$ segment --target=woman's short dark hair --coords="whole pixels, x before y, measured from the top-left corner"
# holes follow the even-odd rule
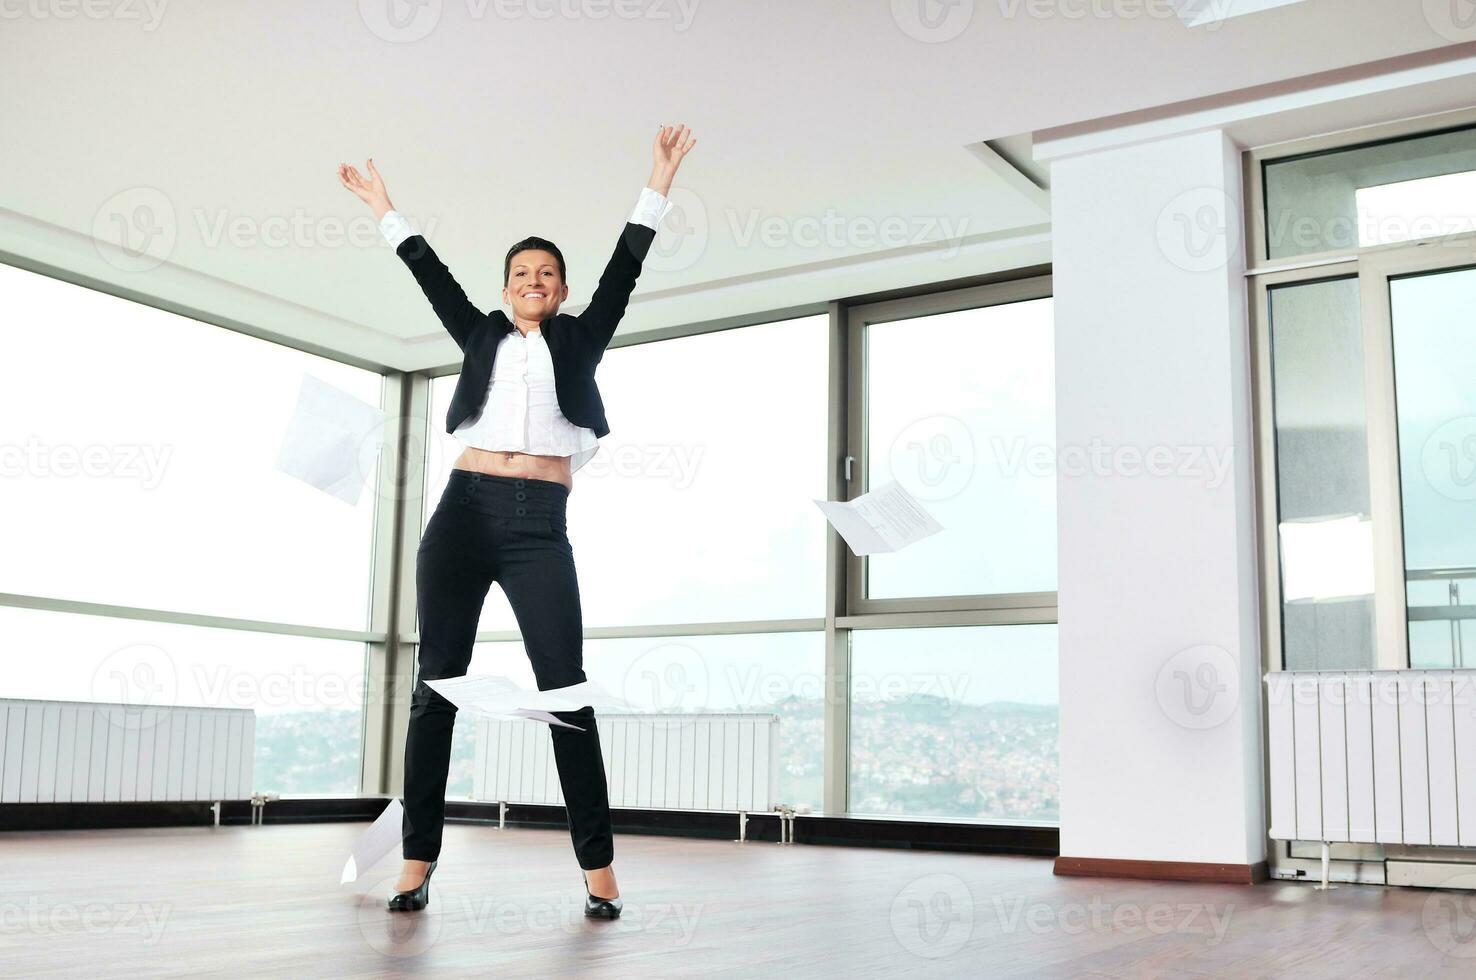
[[[528,250],[541,250],[549,252],[554,255],[557,261],[561,281],[567,283],[565,262],[561,252],[555,244],[541,237],[531,236],[513,245],[506,255],[504,270],[504,287],[509,283],[510,277],[511,262],[517,253]]]

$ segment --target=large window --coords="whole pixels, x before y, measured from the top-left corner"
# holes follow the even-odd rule
[[[306,374],[378,406],[383,379],[380,375],[9,266],[0,265],[0,358],[9,367],[0,394],[0,533],[6,557],[0,568],[0,592],[335,628],[365,630],[368,617],[373,524],[376,502],[372,473],[365,473],[366,490],[354,507],[277,470],[276,461]]]
[[[0,605],[5,671],[0,693],[13,698],[252,709],[256,716],[253,789],[287,795],[351,794],[361,790],[367,649],[377,495],[372,451],[364,453],[363,494],[353,506],[278,470],[277,459],[308,375],[378,407],[385,379],[381,375],[11,266],[0,265],[0,360],[10,369],[0,390],[0,591],[20,595]],[[226,628],[238,619],[257,621],[264,629]]]
[[[844,787],[850,813],[1010,823],[1053,823],[1059,819],[1057,715],[1059,695],[1056,631],[1056,477],[1053,304],[1048,277],[1035,277],[948,293],[853,307],[849,312],[848,446],[858,468],[845,490],[849,499],[896,482],[943,528],[899,550],[846,559],[846,629],[838,638],[846,665],[845,708],[831,723],[846,725]]]

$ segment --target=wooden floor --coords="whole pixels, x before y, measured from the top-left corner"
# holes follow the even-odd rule
[[[450,824],[426,912],[390,915],[383,906],[398,867],[389,857],[352,886],[337,884],[350,843],[368,824],[303,824],[236,827],[0,833],[0,975],[7,977],[194,976],[209,972],[313,978],[389,976],[611,977],[724,976],[812,977],[975,976],[1002,977],[1330,977],[1476,975],[1476,932],[1467,898],[1456,893],[1346,885],[1325,893],[1301,883],[1229,886],[1054,877],[1049,859],[623,835],[616,839],[616,867],[626,903],[624,917],[613,922],[584,920],[580,879],[566,832]]]

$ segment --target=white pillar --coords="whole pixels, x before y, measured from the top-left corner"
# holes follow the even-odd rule
[[[1253,447],[1239,153],[1222,132],[1210,131],[1057,159],[1052,164],[1058,466],[1062,805],[1062,857],[1251,864],[1264,860],[1259,702],[1260,653],[1254,512]]]

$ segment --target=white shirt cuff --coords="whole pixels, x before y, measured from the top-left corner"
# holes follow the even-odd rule
[[[639,198],[629,220],[633,223],[656,229],[661,221],[674,206],[665,196],[647,186],[642,188]]]
[[[415,233],[408,219],[395,210],[390,210],[384,215],[379,224],[381,232],[391,247],[397,249],[400,244]]]

